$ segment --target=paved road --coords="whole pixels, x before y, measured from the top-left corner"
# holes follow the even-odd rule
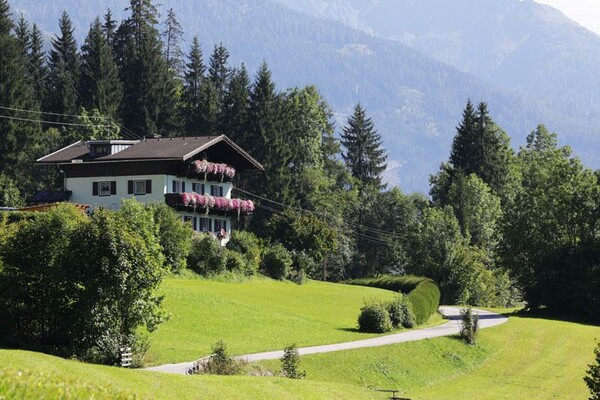
[[[455,307],[440,307],[440,311],[449,321],[444,324],[432,327],[417,330],[413,330],[379,337],[335,344],[298,348],[299,355],[314,354],[369,347],[373,347],[445,336],[455,335],[460,331],[459,322],[459,308]],[[480,329],[491,327],[507,322],[508,318],[502,315],[482,310],[473,310],[480,316],[479,325]],[[145,370],[177,374],[185,374],[191,362],[174,364],[168,364],[147,368]],[[283,355],[283,351],[273,351],[239,356],[237,358],[252,362],[262,360],[280,359]]]

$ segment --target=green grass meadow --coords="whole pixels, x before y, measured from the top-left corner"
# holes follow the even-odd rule
[[[399,389],[402,395],[414,400],[455,399],[585,399],[589,395],[582,379],[593,355],[596,339],[600,339],[600,327],[586,324],[546,318],[529,314],[511,314],[508,323],[482,330],[477,346],[469,346],[453,336],[387,346],[344,351],[301,357],[301,366],[307,373],[305,380],[291,380],[282,378],[242,376],[183,376],[86,364],[33,352],[0,349],[0,399],[225,399],[387,399],[386,394],[375,392],[374,388]],[[241,284],[192,279],[170,279],[165,280],[164,288],[166,307],[172,314],[171,320],[150,336],[155,363],[187,361],[208,353],[212,344],[221,338],[228,343],[232,354],[280,349],[294,342],[301,346],[352,340],[373,336],[359,333],[355,330],[357,313],[365,297],[393,298],[394,293],[377,289],[313,282],[301,286],[259,278]],[[280,363],[276,360],[259,363],[262,369],[279,371]]]
[[[154,365],[167,363],[191,361],[211,353],[211,345],[220,340],[226,341],[231,354],[242,354],[281,349],[294,343],[300,346],[319,345],[368,338],[376,335],[361,333],[356,330],[358,313],[366,298],[393,299],[394,292],[372,288],[310,281],[302,285],[259,278],[240,283],[217,282],[203,279],[181,279],[172,278],[164,280],[165,307],[172,317],[150,335],[151,345],[150,363]]]

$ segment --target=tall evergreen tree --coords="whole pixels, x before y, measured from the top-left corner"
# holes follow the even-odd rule
[[[56,113],[71,114],[77,114],[79,104],[78,93],[80,77],[80,61],[77,52],[77,46],[71,21],[66,11],[64,11],[59,22],[60,34],[52,40],[52,49],[50,53],[49,64],[49,75],[47,87],[48,98],[47,105],[48,110]]]
[[[27,59],[30,47],[30,31],[28,23],[22,14],[21,15],[18,22],[15,28],[15,33],[18,43],[18,45],[22,52],[22,55]]]
[[[217,93],[217,97],[220,105],[223,104],[226,94],[228,82],[231,74],[231,70],[228,66],[228,60],[230,55],[228,50],[221,43],[215,47],[209,61],[209,77],[213,84]]]
[[[269,145],[272,144],[271,140],[274,135],[276,114],[276,99],[277,95],[274,84],[271,77],[271,72],[268,67],[267,63],[263,61],[258,71],[255,79],[253,83],[250,95],[250,117],[248,121],[248,130],[249,134],[245,137],[240,139],[240,144],[243,148],[248,149],[253,156],[264,165],[268,162]]]
[[[33,24],[30,41],[29,64],[29,71],[32,81],[34,97],[41,108],[41,104],[46,97],[45,84],[45,80],[48,74],[44,49],[44,42],[41,30],[40,30],[36,24]]]
[[[185,127],[186,134],[193,135],[200,135],[201,116],[200,112],[201,94],[201,87],[205,77],[206,68],[203,62],[202,50],[197,36],[194,36],[188,57],[188,61],[185,66],[184,79],[184,86],[182,104]]]
[[[9,6],[7,0],[0,0],[0,106],[4,107],[31,110],[36,109],[31,83],[28,78],[26,52],[21,49],[19,41],[13,33],[14,25],[12,20]],[[35,156],[31,150],[39,136],[39,124],[23,122],[6,118],[0,118],[0,172],[17,182],[21,191],[30,193],[38,185],[32,177],[32,172]],[[0,115],[7,117],[23,117],[22,113],[18,114],[7,109],[0,109]]]
[[[228,86],[227,93],[225,97],[221,112],[220,125],[220,131],[227,135],[235,141],[239,142],[241,137],[245,134],[245,130],[247,123],[249,108],[250,86],[250,80],[245,65],[242,63],[240,70],[234,70]]]
[[[218,135],[218,128],[219,108],[217,92],[212,82],[205,78],[200,88],[198,112],[198,130],[201,135],[209,136]]]
[[[181,49],[181,45],[183,34],[183,30],[181,25],[177,19],[174,11],[172,8],[168,10],[167,17],[164,24],[166,29],[163,32],[163,37],[165,48],[165,55],[167,63],[172,72],[178,77],[182,75],[184,66],[183,57],[183,53]]]
[[[117,25],[117,21],[113,19],[111,10],[108,8],[104,16],[104,22],[102,28],[105,38],[110,47],[114,48],[115,37],[116,33]]]
[[[102,114],[115,118],[121,102],[123,94],[122,84],[120,80],[117,67],[113,57],[112,50],[108,43],[99,18],[97,18],[91,26],[82,48],[82,52],[81,103],[87,110],[96,109]]]
[[[451,151],[450,160],[451,165],[455,168],[461,170],[467,174],[474,172],[475,168],[474,166],[475,158],[473,155],[477,137],[477,115],[472,103],[469,99],[463,113],[463,119],[457,129],[457,133],[454,138]]]
[[[163,51],[162,43],[157,28],[157,9],[151,0],[130,0],[130,6],[131,16],[119,27],[115,40],[116,53],[125,92],[122,110],[124,124],[132,130],[143,134],[151,133],[172,134],[175,126],[176,108],[177,103],[174,74],[169,69]]]
[[[342,138],[342,144],[345,148],[345,152],[342,156],[353,177],[359,182],[359,193],[368,188],[378,191],[386,187],[382,182],[382,174],[385,170],[387,166],[386,162],[387,156],[382,146],[381,136],[375,131],[372,119],[366,116],[366,110],[358,103],[354,109],[353,115],[348,119],[347,124],[343,129]]]

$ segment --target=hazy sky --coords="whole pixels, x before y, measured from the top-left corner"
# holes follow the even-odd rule
[[[600,0],[535,0],[536,2],[550,5],[562,11],[566,15],[588,29],[600,34]]]

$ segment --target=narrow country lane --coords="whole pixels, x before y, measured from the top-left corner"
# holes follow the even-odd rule
[[[340,343],[299,348],[298,351],[300,355],[314,354],[361,348],[381,346],[444,336],[456,335],[460,331],[459,320],[460,307],[455,307],[443,306],[438,309],[449,321],[444,324],[427,328],[407,331],[389,335],[366,339]],[[508,318],[503,315],[483,310],[474,310],[479,316],[479,325],[480,329],[492,327],[507,322]],[[185,374],[192,362],[188,362],[173,364],[168,364],[147,368],[146,370],[151,371],[178,374]],[[278,351],[264,352],[238,356],[236,358],[245,360],[249,362],[264,360],[278,359],[283,356],[283,350]]]

